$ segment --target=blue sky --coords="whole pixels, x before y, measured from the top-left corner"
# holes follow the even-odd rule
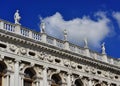
[[[54,36],[58,38],[62,39],[62,33],[63,29],[67,29],[68,31],[69,40],[74,43],[79,44],[81,45],[83,38],[87,37],[90,48],[96,51],[100,52],[101,49],[100,46],[102,42],[105,42],[106,50],[106,51],[108,55],[116,58],[120,57],[120,4],[120,0],[33,0],[0,0],[0,18],[6,20],[11,21],[9,22],[14,22],[13,16],[15,12],[18,9],[20,11],[20,15],[22,18],[20,22],[21,22],[22,26],[28,27],[34,30],[39,31],[39,25],[40,21],[39,17],[42,16],[45,22],[47,23],[46,30],[49,35]],[[53,22],[56,21],[57,19],[57,22]]]

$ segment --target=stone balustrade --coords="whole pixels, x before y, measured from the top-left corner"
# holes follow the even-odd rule
[[[21,26],[22,25],[14,24],[4,20],[0,20],[0,29],[11,32],[12,33],[20,35],[24,37],[27,37],[37,41],[43,42],[50,45],[57,47],[61,49],[64,49],[78,54],[86,56],[86,57],[95,59],[101,61],[109,63],[114,65],[119,66],[120,64],[119,60],[112,58],[108,57],[105,53],[105,55],[95,52],[92,51],[88,48],[84,48],[76,45],[64,40],[57,39],[53,37],[49,36],[45,33],[36,32]]]

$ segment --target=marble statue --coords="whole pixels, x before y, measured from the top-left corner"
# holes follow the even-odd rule
[[[45,27],[46,29],[45,23],[42,18],[43,17],[40,17],[41,25],[40,23],[41,33],[44,33],[45,31]]]
[[[15,24],[21,24],[19,22],[21,18],[19,14],[19,10],[17,10],[14,15]]]
[[[105,42],[103,42],[101,46],[102,48],[102,54],[105,54]]]
[[[88,43],[87,38],[84,38],[84,47],[87,48],[88,48]]]

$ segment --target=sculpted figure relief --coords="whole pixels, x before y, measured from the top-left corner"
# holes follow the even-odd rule
[[[15,24],[21,24],[19,22],[21,18],[19,14],[19,10],[17,10],[14,15]]]

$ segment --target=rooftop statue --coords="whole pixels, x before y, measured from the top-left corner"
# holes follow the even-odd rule
[[[88,48],[88,43],[87,38],[84,38],[84,48]]]
[[[19,14],[19,10],[16,10],[16,11],[14,15],[15,24],[21,24],[19,22],[21,18]]]
[[[45,31],[46,26],[44,20],[43,21],[42,17],[40,17],[41,25],[40,23],[41,33],[44,33]]]
[[[101,46],[102,48],[102,54],[106,54],[105,49],[105,42],[103,42]]]
[[[63,33],[64,33],[64,40],[67,41],[67,30],[65,29]]]

